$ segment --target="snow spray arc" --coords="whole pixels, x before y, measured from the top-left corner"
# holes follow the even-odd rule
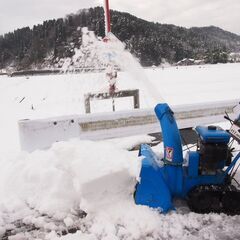
[[[109,60],[108,64],[112,65],[112,66],[116,65],[120,67],[120,69],[124,71],[129,72],[133,79],[137,81],[135,85],[142,85],[142,88],[148,90],[154,101],[158,102],[164,102],[163,98],[161,97],[159,93],[156,89],[151,83],[146,76],[139,62],[126,50],[125,46],[111,31],[111,22],[110,15],[109,0],[104,0],[105,27],[105,43],[106,51],[103,55]]]

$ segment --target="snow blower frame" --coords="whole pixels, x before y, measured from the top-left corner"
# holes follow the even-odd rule
[[[222,212],[229,214],[240,214],[240,192],[231,183],[237,171],[235,167],[240,158],[240,152],[232,160],[232,150],[229,145],[233,140],[230,141],[231,136],[240,143],[239,132],[240,127],[239,122],[239,118],[233,122],[230,132],[225,131],[219,127],[213,126],[206,127],[202,126],[195,127],[198,137],[197,151],[189,151],[187,155],[187,159],[183,159],[181,139],[173,112],[167,104],[158,104],[155,108],[155,112],[161,126],[164,145],[164,158],[160,160],[147,144],[142,145],[140,149],[139,155],[143,157],[140,175],[140,180],[136,187],[135,195],[135,200],[136,204],[146,205],[153,208],[157,208],[164,213],[174,209],[173,198],[181,198],[187,200],[188,205],[191,210],[199,213]]]

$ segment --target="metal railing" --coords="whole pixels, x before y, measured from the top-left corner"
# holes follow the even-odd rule
[[[134,109],[140,108],[139,94],[139,90],[137,89],[133,89],[135,90],[125,90],[117,91],[112,94],[111,94],[108,92],[92,93],[88,93],[84,95],[85,111],[87,113],[91,113],[91,109],[90,104],[91,100],[98,100],[109,99],[113,99],[127,97],[133,97],[133,101]],[[114,101],[112,102],[113,106],[113,111],[115,111],[115,108]]]

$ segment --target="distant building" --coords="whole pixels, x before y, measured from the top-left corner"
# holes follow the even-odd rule
[[[194,65],[201,65],[205,64],[205,61],[202,59],[198,59],[200,60],[194,60]]]
[[[231,62],[240,62],[240,53],[233,52],[229,54],[228,57],[228,61]]]
[[[205,64],[205,61],[202,59],[197,60],[189,58],[185,58],[176,63],[177,66],[181,66],[196,65],[200,65]]]
[[[195,59],[185,58],[176,63],[177,66],[184,66],[193,65],[194,64],[194,60]]]
[[[6,69],[0,69],[0,75],[6,75],[7,73]]]

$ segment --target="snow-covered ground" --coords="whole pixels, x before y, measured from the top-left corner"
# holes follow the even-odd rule
[[[0,91],[1,127],[2,131],[0,139],[0,145],[4,144],[4,149],[9,148],[15,149],[19,146],[18,142],[17,131],[17,120],[29,118],[31,119],[63,115],[65,114],[84,113],[84,94],[90,92],[97,92],[107,90],[108,86],[104,73],[87,73],[85,74],[74,74],[26,77],[14,77],[0,76]],[[163,69],[148,69],[144,70],[136,68],[130,68],[128,72],[123,72],[119,73],[118,82],[118,88],[123,89],[136,88],[140,89],[140,104],[141,108],[153,108],[157,102],[165,101],[173,105],[188,103],[195,103],[234,99],[239,98],[240,80],[239,82],[240,70],[240,64],[220,64],[218,65],[192,66],[186,67],[172,67]],[[112,111],[111,100],[92,101],[91,106],[93,112]],[[116,110],[124,110],[133,108],[132,98],[116,99]]]
[[[0,76],[0,108],[2,113],[0,119],[0,167],[0,236],[4,234],[6,230],[14,228],[18,233],[11,239],[59,239],[121,239],[240,239],[238,228],[240,221],[240,217],[213,214],[205,215],[191,213],[183,203],[179,204],[177,211],[164,215],[146,207],[135,205],[132,196],[139,171],[141,159],[137,157],[137,152],[127,151],[140,139],[145,138],[150,141],[150,137],[142,136],[97,142],[85,141],[74,139],[68,142],[55,143],[50,150],[28,153],[19,151],[17,120],[26,118],[30,119],[78,113],[84,113],[84,94],[88,92],[99,92],[107,89],[107,83],[103,73],[87,73],[85,74],[72,74],[59,75],[9,78],[5,76]],[[160,101],[165,101],[172,105],[235,99],[240,98],[240,64],[221,64],[213,65],[148,69],[142,70],[131,69],[127,72],[120,72],[118,79],[118,89],[139,88],[141,108],[150,108]],[[99,112],[111,111],[111,102],[107,100],[93,101],[93,112]],[[116,101],[116,110],[132,109],[132,99],[120,99]],[[60,237],[67,228],[80,229],[75,233]],[[21,228],[17,229],[15,223],[21,223]],[[156,150],[161,152],[161,147],[157,146]],[[22,231],[29,229],[26,233]]]

